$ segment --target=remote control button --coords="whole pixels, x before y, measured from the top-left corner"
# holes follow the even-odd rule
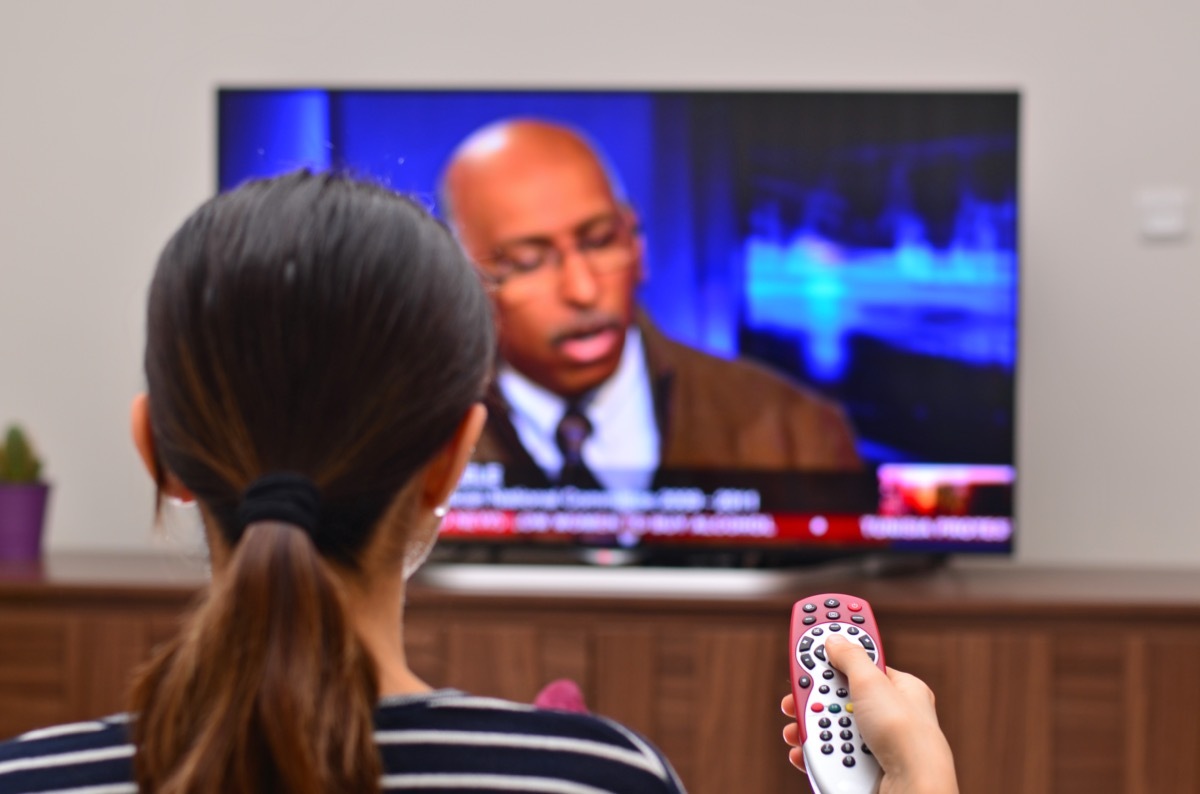
[[[857,635],[860,631],[856,626],[852,626],[847,629],[848,634],[853,635]]]
[[[847,755],[843,757],[842,762],[844,766],[849,767],[855,767],[855,759],[852,755]]]
[[[857,602],[850,602],[847,606],[850,611],[855,612],[859,612],[862,608],[861,604]]]
[[[804,612],[809,613],[815,612],[817,608],[816,604],[810,603],[806,603],[802,608]]]
[[[854,709],[853,707],[853,703],[847,703],[845,706],[845,711],[848,713],[853,713]]]
[[[804,617],[802,621],[804,625],[811,625],[816,622],[816,618],[810,615]]]
[[[832,680],[835,676],[834,671],[828,669],[823,672],[823,677],[827,680]]]
[[[847,729],[843,729],[839,734],[840,738],[847,741],[853,739],[853,732]]]
[[[834,623],[829,626],[829,630],[833,632],[838,632],[842,628],[840,624]]]
[[[875,650],[875,646],[872,640],[869,636],[865,635],[859,638],[859,642],[862,644],[865,649],[870,650]]]
[[[841,712],[841,705],[834,703],[836,704],[830,704],[828,707],[829,712],[835,714]]]
[[[821,748],[821,753],[828,755],[833,753],[834,749],[831,744],[824,744]]]
[[[838,721],[839,726],[846,728],[850,727],[852,724],[852,720],[848,717],[841,717]]]
[[[814,636],[819,636],[823,634],[824,630],[820,628],[814,628],[811,633]],[[815,622],[815,617],[814,620]]]
[[[825,730],[820,732],[819,737],[822,741],[828,742],[832,740],[833,735],[831,731]]]
[[[841,616],[839,612],[835,611],[828,611],[826,617],[830,620],[839,620]]]
[[[824,645],[818,645],[814,652],[815,656],[823,662],[827,661]]]
[[[875,661],[876,659],[876,654],[873,652],[868,652],[867,654],[871,661]]]
[[[824,604],[827,608],[836,608],[841,605],[837,599],[831,598],[825,601]]]
[[[848,690],[844,687],[838,689],[836,693],[839,698],[844,698],[848,697]]]
[[[831,688],[827,685],[821,685],[818,691],[822,694],[828,694]]]
[[[810,677],[806,676],[801,676],[798,680],[798,685],[802,688],[806,689],[812,684]]]
[[[819,702],[814,702],[810,707],[812,711],[818,713],[824,711],[824,705]]]
[[[854,748],[853,744],[847,742],[847,743],[842,744],[841,748],[842,752],[846,754],[850,754],[854,752]]]
[[[826,728],[830,727],[831,723],[830,719],[827,717],[821,717],[818,722],[819,727]]]
[[[804,636],[800,642],[798,648],[798,652],[804,652],[809,650],[812,646],[814,641],[812,637]]]
[[[871,751],[870,750],[866,744],[865,743],[861,745],[861,748],[864,753],[868,755],[872,755]]]
[[[851,620],[857,624],[861,624],[865,623],[865,617],[860,614],[851,615]]]
[[[800,660],[803,665],[810,670],[815,669],[816,663],[812,656],[812,655],[805,653],[801,655]]]

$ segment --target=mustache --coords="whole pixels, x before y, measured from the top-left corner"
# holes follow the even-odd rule
[[[621,330],[625,324],[618,318],[610,314],[597,312],[582,315],[568,325],[556,331],[551,338],[552,346],[558,346],[573,339],[590,336],[609,330]]]

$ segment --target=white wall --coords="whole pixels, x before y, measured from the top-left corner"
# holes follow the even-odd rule
[[[1133,195],[1143,186],[1183,186],[1200,199],[1200,109],[1193,81],[1200,73],[1200,5],[1191,0],[1008,0],[894,0],[882,2],[615,0],[584,4],[558,0],[309,2],[0,0],[0,423],[19,417],[35,431],[56,487],[49,543],[52,549],[139,549],[151,546],[151,491],[126,440],[126,405],[140,386],[141,304],[157,250],[177,223],[210,192],[214,179],[214,87],[220,84],[511,85],[830,87],[1019,87],[1024,91],[1022,360],[1020,374],[1020,562],[1200,567],[1200,327],[1197,235],[1175,245],[1146,245],[1136,234]]]

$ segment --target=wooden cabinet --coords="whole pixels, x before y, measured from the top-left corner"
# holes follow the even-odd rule
[[[883,579],[821,573],[751,594],[713,595],[701,586],[676,593],[628,586],[607,594],[538,586],[461,588],[427,580],[410,588],[406,642],[412,667],[429,682],[528,702],[547,681],[564,676],[579,682],[591,707],[647,734],[669,755],[692,793],[805,791],[804,777],[787,764],[778,702],[787,689],[787,619],[793,599],[815,591],[853,592],[871,600],[884,631],[888,661],[923,678],[937,692],[939,715],[956,754],[961,789],[974,793],[1152,792],[1200,790],[1200,574],[1143,572],[952,568],[918,576]],[[174,626],[204,581],[199,569],[157,558],[56,558],[37,570],[0,569],[0,735],[120,710],[129,673]]]

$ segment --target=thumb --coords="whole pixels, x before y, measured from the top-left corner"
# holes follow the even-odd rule
[[[845,674],[850,681],[853,688],[856,683],[865,684],[876,678],[886,678],[884,672],[878,668],[861,646],[851,642],[840,636],[833,636],[826,641],[825,645],[830,663],[836,668]]]

